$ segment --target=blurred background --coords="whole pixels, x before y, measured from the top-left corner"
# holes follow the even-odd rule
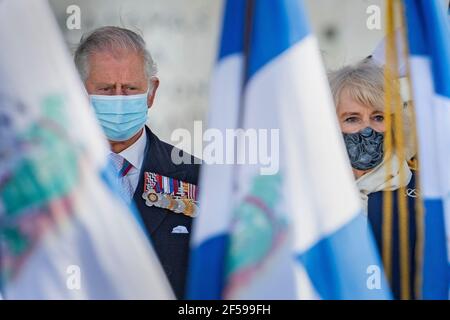
[[[129,28],[141,34],[144,38],[151,53],[158,66],[158,75],[161,80],[155,103],[149,113],[149,124],[153,131],[164,141],[171,142],[171,134],[175,128],[185,128],[192,132],[195,120],[207,120],[209,81],[216,56],[221,24],[223,0],[86,0],[49,0],[68,46],[72,53],[83,34],[101,26],[112,25]],[[384,37],[384,0],[304,0],[313,30],[318,39],[326,69],[335,69],[367,57]],[[80,20],[79,28],[73,28],[69,20],[73,12],[73,4],[79,8]],[[448,6],[448,0],[440,0],[444,6]],[[377,25],[377,14],[381,23]],[[192,152],[189,146],[183,148]]]

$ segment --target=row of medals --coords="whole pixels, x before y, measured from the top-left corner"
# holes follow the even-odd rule
[[[146,202],[146,206],[154,206],[162,208],[168,209],[176,213],[181,213],[188,216],[193,217],[197,215],[198,210],[198,206],[197,202],[191,199],[186,196],[177,196],[170,194],[158,193],[153,189],[149,189],[148,191],[144,192],[142,196]]]

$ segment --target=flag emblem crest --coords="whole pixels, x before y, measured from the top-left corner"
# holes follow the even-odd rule
[[[6,278],[12,278],[16,275],[27,258],[33,251],[35,243],[50,229],[57,227],[57,221],[61,219],[60,215],[70,214],[73,210],[61,211],[48,209],[53,206],[70,206],[67,196],[75,185],[77,173],[75,154],[62,139],[58,129],[65,117],[56,109],[62,109],[64,102],[62,97],[58,95],[49,95],[42,100],[43,117],[38,122],[46,125],[37,125],[25,126],[23,130],[16,128],[20,114],[6,114],[10,110],[0,109],[0,116],[4,122],[8,122],[11,132],[23,132],[16,136],[16,148],[20,152],[15,152],[14,162],[10,161],[8,174],[0,176],[0,210],[5,212],[0,222],[4,227],[4,246],[5,274]],[[63,156],[68,160],[55,162],[54,154]],[[5,153],[0,153],[0,158],[8,157],[7,148]],[[39,143],[32,142],[37,138]],[[10,100],[14,104],[21,104]],[[27,107],[22,105],[22,109]]]
[[[244,286],[264,267],[270,256],[274,254],[286,238],[286,231],[288,224],[284,215],[276,214],[276,208],[282,199],[281,188],[281,177],[280,174],[271,176],[256,176],[253,181],[250,191],[243,199],[241,203],[235,208],[233,222],[231,228],[230,250],[228,255],[226,273],[229,280],[229,287],[225,290],[229,293],[239,287]]]

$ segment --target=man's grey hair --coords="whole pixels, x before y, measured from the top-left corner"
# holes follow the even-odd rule
[[[106,26],[94,30],[87,35],[83,35],[77,48],[74,55],[75,64],[84,83],[86,81],[89,73],[89,57],[92,53],[97,52],[106,51],[114,53],[123,50],[130,51],[134,51],[142,55],[144,62],[146,75],[149,81],[157,72],[157,68],[150,53],[146,48],[145,40],[138,34],[128,29],[112,26]]]

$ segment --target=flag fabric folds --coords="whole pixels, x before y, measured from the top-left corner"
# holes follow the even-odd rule
[[[259,145],[266,144],[273,161],[279,160],[279,171],[266,172],[263,164],[215,164],[203,166],[201,179],[200,212],[193,229],[192,252],[188,288],[188,298],[197,299],[388,299],[390,294],[381,263],[375,248],[366,217],[362,213],[360,202],[340,132],[316,40],[310,32],[301,0],[253,1],[230,0],[225,3],[221,45],[212,83],[208,128],[218,129],[225,135],[225,129],[243,129],[237,134],[238,146],[235,151],[228,149],[224,153],[236,155],[248,139],[251,130],[267,130],[274,139],[258,141]]]
[[[419,147],[420,175],[421,191],[424,202],[424,240],[422,282],[422,295],[424,299],[449,299],[449,282],[450,270],[449,266],[450,212],[450,66],[450,37],[448,21],[440,1],[404,0],[408,28],[409,56],[414,103],[416,111],[416,118]]]
[[[113,178],[107,169],[108,146],[90,108],[88,100],[46,1],[5,0],[0,2],[0,97],[0,232],[1,239],[0,262],[0,290],[4,299],[173,299],[169,285],[146,236],[132,212],[114,189]]]

